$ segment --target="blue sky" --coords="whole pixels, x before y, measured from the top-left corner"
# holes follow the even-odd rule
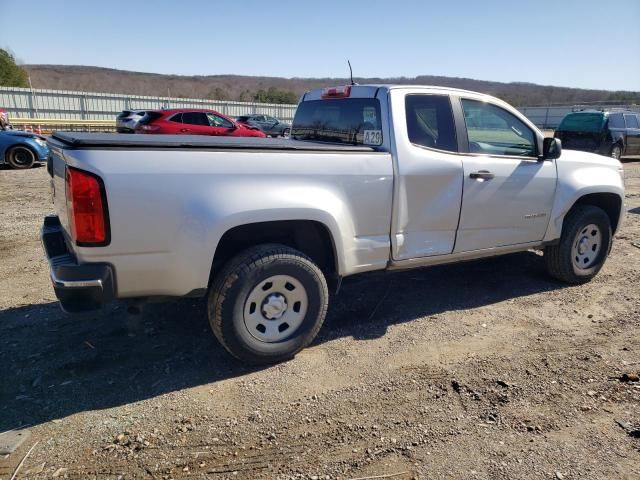
[[[9,48],[23,63],[82,64],[149,72],[181,74],[238,74],[295,77],[346,76],[346,59],[350,57],[356,76],[410,77],[422,74],[467,77],[486,80],[531,82],[540,84],[591,88],[640,90],[640,0],[557,0],[515,1],[497,0],[403,1],[336,1],[244,0],[236,1],[176,0],[82,1],[0,0],[0,47]]]

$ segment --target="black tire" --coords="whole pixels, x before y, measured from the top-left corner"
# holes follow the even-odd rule
[[[611,157],[616,159],[620,159],[622,155],[622,147],[620,144],[616,144],[612,146],[610,154]]]
[[[587,283],[601,270],[610,251],[612,238],[611,222],[607,214],[600,208],[589,205],[576,205],[567,215],[564,221],[562,235],[558,244],[545,248],[544,257],[547,270],[550,275],[562,281],[572,284]],[[592,232],[585,231],[588,225],[594,225],[599,228],[600,242],[599,249],[585,268],[577,267],[578,257],[574,255],[574,245],[577,247],[582,239],[589,236]]]
[[[304,254],[287,246],[276,244],[265,244],[250,248],[239,254],[227,263],[216,277],[208,295],[208,316],[211,327],[216,337],[229,353],[241,361],[253,364],[266,364],[279,362],[289,359],[312,342],[322,325],[327,312],[329,295],[325,277],[317,266]],[[291,277],[303,287],[307,302],[301,322],[289,335],[275,341],[263,341],[254,335],[261,335],[252,330],[245,319],[246,308],[257,308],[249,301],[262,282],[268,283],[269,279],[284,276]],[[273,293],[263,299],[260,311],[265,324],[272,320],[264,317],[264,306],[269,297],[280,293]]]
[[[8,150],[6,157],[6,161],[12,168],[17,169],[27,169],[32,168],[36,161],[36,156],[34,152],[29,148],[25,146],[21,145],[17,145]]]
[[[282,133],[282,137],[288,137],[290,134],[290,130],[289,128],[285,128]]]

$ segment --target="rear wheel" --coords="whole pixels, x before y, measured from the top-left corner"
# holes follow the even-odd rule
[[[578,205],[570,212],[564,222],[562,235],[559,244],[547,247],[544,254],[545,261],[548,272],[557,279],[574,284],[583,283],[592,279],[601,269],[608,255],[611,245],[612,231],[609,217],[603,210],[597,207],[588,205]]]
[[[616,144],[612,147],[611,152],[611,157],[612,157],[616,159],[620,159],[620,158],[622,154],[622,147],[618,144]]]
[[[279,362],[290,358],[312,342],[323,323],[328,305],[328,288],[323,274],[311,260],[299,251],[282,245],[268,244],[250,248],[229,261],[216,278],[210,290],[208,300],[208,315],[212,330],[222,345],[235,357],[248,363],[259,364]]]
[[[7,152],[7,162],[12,168],[19,169],[27,169],[32,167],[36,161],[36,157],[33,151],[27,147],[21,146],[20,145],[12,148]]]

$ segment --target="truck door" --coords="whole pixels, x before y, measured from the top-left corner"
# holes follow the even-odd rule
[[[554,162],[538,160],[538,144],[536,132],[514,114],[495,104],[462,98],[461,102],[469,151],[463,158],[464,180],[461,214],[454,253],[539,241],[543,239],[548,224],[556,187],[556,166]]]
[[[462,157],[458,153],[459,149],[450,95],[421,93],[417,89],[415,93],[391,94],[391,102],[397,157],[397,167],[394,197],[394,215],[392,223],[392,259],[399,260],[449,254],[453,251],[462,198],[463,172]]]
[[[623,153],[626,155],[636,155],[640,154],[640,122],[638,116],[634,114],[624,114],[624,118],[626,126],[626,148]]]
[[[222,116],[211,113],[206,113],[210,127],[211,135],[218,135],[222,136],[227,135],[231,135],[235,131],[234,124]]]
[[[180,129],[181,133],[192,135],[211,135],[212,133],[206,114],[203,112],[184,112],[182,115],[182,121],[183,125]]]

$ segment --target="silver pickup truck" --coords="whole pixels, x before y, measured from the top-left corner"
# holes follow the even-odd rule
[[[246,362],[265,363],[289,359],[313,340],[325,319],[331,289],[338,290],[342,277],[382,269],[406,269],[469,260],[531,249],[542,250],[549,274],[565,282],[578,283],[590,280],[603,266],[623,213],[623,170],[617,159],[562,149],[559,139],[547,138],[514,108],[496,98],[463,90],[421,86],[351,85],[307,92],[301,99],[288,139],[224,138],[57,133],[49,141],[52,153],[48,165],[57,215],[45,218],[42,235],[55,291],[65,311],[96,309],[115,298],[135,300],[184,296],[207,297],[209,321],[217,338],[231,354]]]

